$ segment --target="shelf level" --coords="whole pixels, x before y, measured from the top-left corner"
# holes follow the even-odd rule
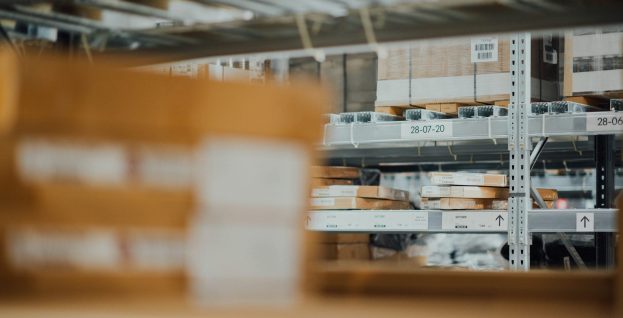
[[[373,148],[383,146],[397,147],[402,146],[416,146],[428,141],[458,141],[508,139],[507,117],[490,117],[488,118],[466,119],[445,119],[430,121],[404,121],[369,123],[337,124],[326,124],[323,145],[326,149]],[[537,115],[529,118],[529,135],[533,137],[580,136],[616,134],[623,134],[623,112],[595,112],[571,114]]]
[[[474,233],[507,233],[508,212],[504,210],[442,211],[438,210],[323,210],[309,212],[307,217],[306,228],[311,231],[330,232],[408,233],[417,232]],[[570,233],[617,232],[616,209],[570,209],[566,210],[551,209],[547,210],[529,210],[529,232],[538,233],[565,232]],[[582,221],[585,215],[587,220]]]

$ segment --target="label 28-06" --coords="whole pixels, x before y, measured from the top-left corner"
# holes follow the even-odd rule
[[[597,122],[597,126],[609,126],[607,125],[614,126],[623,126],[623,116],[609,116],[607,117],[596,117]]]

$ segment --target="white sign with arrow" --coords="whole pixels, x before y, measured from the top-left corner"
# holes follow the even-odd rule
[[[576,231],[579,232],[594,232],[594,213],[576,213]]]
[[[480,231],[503,232],[507,231],[508,225],[508,213],[500,211],[498,212],[480,212],[470,211],[466,212],[462,211],[450,211],[442,213],[442,230],[465,231]]]

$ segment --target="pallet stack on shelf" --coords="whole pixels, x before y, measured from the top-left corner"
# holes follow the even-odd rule
[[[376,186],[354,185],[331,185],[327,186],[314,186],[311,193],[311,210],[398,210],[410,208],[409,196],[408,192],[399,190]],[[359,169],[348,167],[317,167],[312,167],[312,177],[317,179],[326,180],[348,180],[359,176]]]
[[[388,113],[400,116],[407,109],[415,107],[444,113],[450,116],[457,116],[459,107],[471,105],[493,105],[506,107],[510,98],[509,74],[510,70],[510,39],[506,36],[487,36],[468,39],[456,39],[428,41],[412,44],[405,48],[391,48],[386,57],[379,59],[378,69],[377,96],[375,111]],[[557,89],[558,81],[559,39],[550,35],[542,38],[533,40],[532,51],[533,84],[540,89],[532,91],[532,100],[537,101],[555,100],[558,95]]]

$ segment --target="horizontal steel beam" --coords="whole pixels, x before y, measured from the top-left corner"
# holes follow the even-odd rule
[[[507,233],[508,214],[507,210],[481,210],[459,211],[450,210],[446,211],[434,210],[328,210],[309,212],[306,224],[308,230],[326,232],[400,233],[429,232],[458,233]],[[563,210],[550,209],[546,210],[529,210],[529,231],[533,233],[558,233],[617,232],[617,211],[613,209],[567,209]],[[593,231],[585,231],[582,227],[584,223],[578,223],[578,216],[587,216],[587,222],[591,223]]]
[[[406,3],[368,8],[374,27],[374,37],[378,43],[392,43],[452,36],[460,36],[498,32],[504,33],[522,30],[527,31],[623,23],[623,1],[607,0],[597,2],[548,0],[538,1],[455,0],[449,1]],[[335,17],[325,14],[305,14],[310,30],[310,40],[313,49],[303,46],[296,16],[282,16],[227,23],[155,29],[155,33],[171,33],[201,39],[201,43],[184,47],[138,50],[137,54],[155,53],[160,56],[142,60],[145,64],[205,57],[214,57],[269,53],[274,57],[274,52],[283,52],[289,56],[313,56],[316,49],[322,49],[327,54],[372,51],[376,46],[368,42],[358,9],[351,9],[346,15]],[[234,38],[219,35],[220,31],[230,29],[262,31],[262,36],[250,34],[246,37]],[[92,2],[97,0],[82,0],[79,2]]]

